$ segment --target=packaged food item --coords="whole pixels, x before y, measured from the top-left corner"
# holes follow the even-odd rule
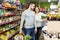
[[[0,36],[0,40],[8,40],[8,38],[6,34],[1,34]]]
[[[7,19],[9,19],[9,22],[13,21],[14,18],[11,17]]]
[[[5,2],[4,5],[5,8],[11,8],[11,6],[9,2]]]
[[[23,35],[21,34],[19,34],[19,36],[18,40],[23,40]]]
[[[0,34],[2,31],[2,27],[0,25]]]
[[[0,9],[0,14],[3,14],[3,10]]]
[[[2,20],[0,20],[0,23],[2,23]]]
[[[3,31],[6,31],[5,27],[4,29],[3,27]]]
[[[18,40],[19,37],[16,35],[14,39],[14,40]]]
[[[14,38],[14,40],[23,40],[23,36],[20,32],[20,34],[17,34]]]
[[[10,32],[9,31],[3,34],[6,38],[8,38],[10,37]]]
[[[60,39],[60,32],[58,32],[58,39]]]
[[[0,39],[3,40],[4,40],[4,35],[0,35]]]
[[[15,32],[15,30],[13,29],[9,31],[11,32],[9,33],[14,34]]]

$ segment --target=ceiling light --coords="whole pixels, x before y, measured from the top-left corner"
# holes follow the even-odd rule
[[[51,2],[51,0],[48,0],[48,2]]]

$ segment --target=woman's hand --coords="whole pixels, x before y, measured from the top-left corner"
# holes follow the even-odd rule
[[[23,33],[23,31],[21,29],[19,33]]]
[[[47,18],[45,18],[44,17],[43,22],[47,22]]]
[[[35,33],[37,33],[37,29],[35,29]]]

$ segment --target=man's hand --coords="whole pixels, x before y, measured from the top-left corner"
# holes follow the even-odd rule
[[[21,29],[19,33],[23,33],[23,31]]]
[[[21,29],[19,33],[23,35],[24,35],[23,29],[22,31]]]

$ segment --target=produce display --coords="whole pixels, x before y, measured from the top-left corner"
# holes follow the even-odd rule
[[[7,30],[12,29],[10,28],[14,29],[13,28],[16,30],[20,27],[16,25],[19,25],[19,23],[15,22],[15,23],[7,25],[3,26],[5,27],[1,26],[0,29],[0,33],[5,32]],[[16,26],[17,26],[17,27],[16,28]]]
[[[51,20],[58,20],[59,22],[60,18],[60,14],[46,14],[50,21]]]
[[[14,21],[17,20],[21,19],[20,18],[19,16],[15,16],[15,17],[4,18],[0,19],[0,24],[1,24]]]
[[[44,19],[48,17],[47,16],[41,16],[43,20]]]
[[[16,7],[13,3],[13,5],[8,2],[4,2],[6,3],[3,3],[3,6],[6,8],[17,8],[17,5]]]
[[[20,9],[18,12],[18,6],[16,5],[20,2],[17,2],[20,0],[7,0],[9,1],[5,0],[0,4],[0,40],[13,40],[11,39],[15,36],[13,35],[17,35],[15,34],[18,33],[20,26],[19,27],[20,23],[20,18],[21,20],[20,11],[19,13]]]
[[[8,38],[12,36],[14,33],[15,35],[15,33],[18,29],[20,26],[15,26],[14,29],[12,29],[11,28],[14,26],[11,26],[11,24],[9,25],[4,26],[6,27],[0,27],[1,29],[0,28],[0,33],[5,31],[9,29],[11,29],[11,30],[8,31],[2,34],[0,34],[0,39],[3,40],[8,40]],[[12,24],[12,25],[13,25],[14,24]],[[5,37],[7,38],[4,38]]]
[[[11,30],[5,33],[0,35],[0,40],[9,40],[7,39],[14,34],[11,32],[14,32],[15,34],[15,30]]]
[[[47,14],[47,17],[60,17],[60,14]]]

